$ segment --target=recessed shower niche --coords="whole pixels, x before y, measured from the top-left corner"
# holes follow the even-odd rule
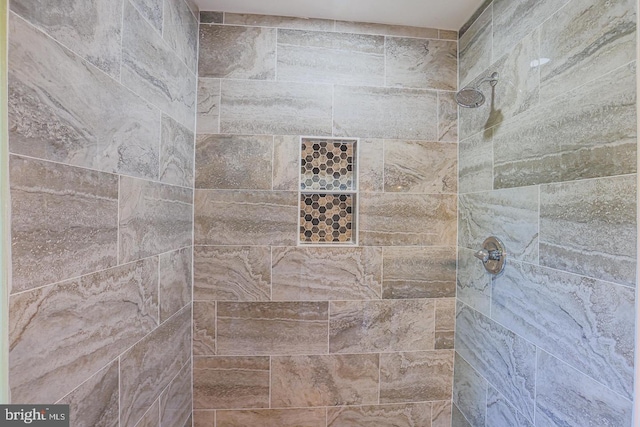
[[[300,147],[300,191],[299,240],[300,244],[357,244],[356,224],[357,220],[357,139],[341,139],[302,137]]]

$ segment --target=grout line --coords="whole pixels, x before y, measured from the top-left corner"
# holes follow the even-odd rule
[[[125,26],[124,22],[125,10],[125,3],[129,0],[122,0],[121,11],[121,16],[120,39],[120,62],[118,80],[117,80],[122,86],[122,69],[124,60],[124,56],[123,54],[124,50],[123,46],[124,42],[124,32]]]
[[[537,401],[538,371],[538,364],[539,352],[542,350],[538,347],[536,347],[535,359],[534,370],[534,382],[533,405],[533,424],[535,427],[535,421],[537,409]]]
[[[273,356],[269,355],[269,404],[268,408],[271,409],[272,407],[272,390],[273,386],[272,377],[272,357]]]
[[[122,410],[123,412],[122,403],[122,381],[121,376],[122,378],[121,371],[121,357],[119,356],[117,357],[118,365],[118,426],[120,427],[122,423]]]

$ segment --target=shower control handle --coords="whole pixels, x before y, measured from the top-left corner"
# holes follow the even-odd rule
[[[492,274],[498,274],[502,272],[504,268],[507,255],[503,244],[497,237],[492,236],[483,241],[483,248],[474,253],[474,256],[481,261],[488,272]]]

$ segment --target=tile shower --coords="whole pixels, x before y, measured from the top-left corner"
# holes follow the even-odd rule
[[[466,426],[631,425],[636,266],[636,3],[628,0],[488,0],[460,32],[327,20],[206,12],[183,0],[60,1],[56,14],[39,0],[12,0],[10,5],[9,98],[13,273],[10,303],[10,378],[13,402],[69,402],[75,426],[232,427]],[[351,159],[352,181],[342,172],[334,188],[322,187],[304,170],[302,136],[309,142],[357,142]],[[492,233],[505,241],[510,256],[506,272],[494,280],[487,276],[472,252]],[[476,82],[496,70],[502,78],[482,108],[457,110],[455,90]],[[337,241],[323,247],[313,222],[329,204],[338,222]]]

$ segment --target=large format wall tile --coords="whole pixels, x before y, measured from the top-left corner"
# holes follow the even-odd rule
[[[385,49],[386,81],[387,86],[407,87],[446,90],[457,90],[457,41],[431,40],[408,38],[387,37]]]
[[[104,171],[121,173],[153,179],[158,177],[158,149],[160,114],[157,110],[104,74],[62,47],[12,14],[10,18],[9,59],[9,138],[11,152]],[[40,6],[45,11],[51,6]]]
[[[362,194],[360,200],[360,242],[364,245],[379,245],[383,246],[402,245],[428,245],[451,246],[455,244],[456,236],[456,205],[455,196],[451,195],[381,194]]]
[[[549,427],[560,425],[571,427],[579,427],[590,425],[630,426],[632,422],[632,402],[612,392],[597,382],[566,365],[557,359],[542,351],[538,355],[538,364],[536,404],[536,426]]]
[[[243,79],[274,80],[275,76],[276,58],[276,30],[271,28],[212,25],[200,25],[200,32],[198,72],[199,77],[218,78]]]
[[[163,18],[163,4],[164,0],[129,0],[131,4],[137,8],[137,9],[148,22],[160,33],[162,32]]]
[[[437,119],[438,109],[436,92],[420,89],[409,89],[370,87],[336,86],[334,92],[334,114],[333,131],[335,136],[346,136],[400,139],[437,140]]]
[[[384,140],[380,139],[360,139],[358,148],[359,152],[359,164],[357,167],[358,179],[357,186],[361,192],[382,192],[384,189]]]
[[[538,187],[526,187],[463,195],[459,196],[459,231],[458,242],[460,246],[475,250],[481,249],[483,241],[488,237],[493,235],[498,237],[505,245],[507,253],[514,259],[531,262],[538,262]]]
[[[164,40],[168,43],[178,56],[188,67],[191,72],[195,74],[197,70],[198,54],[198,22],[187,5],[187,1],[173,0],[164,0],[164,23],[162,32]]]
[[[486,413],[486,425],[490,427],[495,426],[526,427],[534,427],[534,425],[523,415],[519,412],[499,393],[493,388],[493,387],[488,386],[487,394]]]
[[[588,180],[571,183],[545,185],[541,187],[540,228],[540,264],[630,286],[636,286],[636,175],[631,176]]]
[[[438,136],[437,140],[443,142],[458,142],[458,106],[455,100],[453,92],[438,92]]]
[[[484,426],[485,424],[487,405],[487,381],[481,376],[457,353],[455,357],[453,387],[453,402],[471,423],[475,426]]]
[[[485,191],[493,189],[493,153],[492,138],[493,130],[489,129],[483,132],[480,132],[462,141],[458,145],[458,188],[460,194],[472,192]]]
[[[278,30],[277,53],[277,79],[284,81],[297,81],[319,83],[331,83],[348,85],[383,86],[385,77],[385,39],[381,36],[294,30]]]
[[[272,384],[271,395],[271,407],[338,406],[377,403],[378,397],[378,387],[379,355],[323,355],[321,356],[289,356],[272,358],[271,379]]]
[[[192,233],[193,191],[190,189],[125,177],[121,177],[120,182],[119,208],[120,212],[119,221],[119,262],[125,262],[178,249],[192,244]]]
[[[251,408],[268,408],[270,392],[270,357],[196,357],[194,361],[194,409]]]
[[[571,2],[542,24],[541,57],[554,59],[541,66],[541,97],[547,97],[558,95],[588,81],[593,80],[612,70],[635,60],[636,3],[632,0],[593,0],[588,2]]]
[[[166,115],[162,115],[162,121],[160,151],[160,173],[159,177],[161,182],[169,184],[187,187],[193,187],[194,165],[194,134],[188,129]]]
[[[455,193],[457,189],[457,145],[451,143],[393,140],[384,140],[384,188],[386,192],[435,193]]]
[[[382,277],[382,249],[373,247],[353,248],[315,248],[293,247],[277,247],[273,249],[272,264],[273,300],[338,300],[379,299],[381,295]]]
[[[209,189],[244,189],[271,190],[272,182],[273,137],[264,135],[200,135],[197,140],[196,157],[196,188]]]
[[[192,248],[188,247],[172,252],[163,254],[159,256],[159,294],[160,322],[163,322],[192,301]]]
[[[484,11],[459,39],[459,80],[461,88],[465,86],[482,72],[488,68],[492,60],[492,24],[493,4],[490,4]]]
[[[205,190],[195,190],[195,243],[201,245],[288,245],[296,243],[298,212],[297,194],[293,192],[268,192],[248,191],[240,192]]]
[[[456,427],[473,427],[465,417],[458,407],[454,404],[452,406],[452,413],[451,426]]]
[[[513,262],[508,265],[504,275],[495,279],[492,288],[492,318],[552,354],[579,369],[613,390],[631,399],[633,386],[634,328],[634,290],[626,287],[585,278],[540,267]]]
[[[224,23],[228,25],[235,25],[254,26],[282,28],[323,31],[333,31],[334,27],[334,21],[326,19],[302,18],[284,16],[268,15],[225,13],[224,19]]]
[[[196,77],[167,44],[161,39],[160,35],[150,29],[149,25],[131,4],[126,0],[124,10],[124,26],[123,31],[121,80],[123,84],[139,95],[159,108],[166,114],[176,119],[183,125],[190,129],[194,129],[195,124],[194,120],[196,81]]]
[[[198,78],[197,101],[196,132],[199,134],[219,134],[219,129],[220,98],[221,82],[219,79],[206,79]]]
[[[359,427],[369,425],[374,425],[377,427],[423,427],[432,426],[431,414],[432,408],[431,402],[420,402],[422,403],[400,404],[372,405],[366,406],[346,406],[338,408],[328,408],[327,419],[327,427]]]
[[[540,62],[539,45],[540,30],[536,30],[526,37],[505,55],[498,59],[483,73],[474,78],[468,85],[474,86],[479,85],[481,81],[496,71],[499,75],[497,84],[493,87],[488,83],[483,83],[478,87],[486,97],[485,104],[478,108],[460,108],[460,135],[463,139],[482,131],[486,137],[489,128],[496,126],[525,111],[537,104],[539,100],[539,89],[540,73],[539,66],[532,66],[536,61]]]
[[[452,383],[451,379],[453,375],[454,356],[452,350],[439,350],[434,351],[381,354],[380,364],[380,403],[396,403],[416,401],[431,401],[448,399],[452,394]]]
[[[566,4],[569,0],[526,0],[515,2],[508,0],[495,0],[493,3],[493,52],[494,58],[498,58],[506,53],[516,44],[555,13],[559,9]],[[556,57],[550,57],[555,61]]]
[[[332,86],[324,84],[316,84],[281,82],[245,81],[223,80],[221,94],[220,132],[236,134],[271,134],[294,135],[332,135]]]
[[[500,392],[520,411],[530,420],[534,418],[535,368],[536,347],[532,344],[488,318],[461,303],[458,303],[456,321],[455,349],[472,367]]]
[[[157,326],[158,322],[158,266],[156,258],[117,267],[70,281],[14,295],[10,299],[10,379],[13,402],[55,402],[80,384]],[[48,342],[45,347],[37,343]]]
[[[212,410],[193,410],[193,427],[215,427],[216,411]],[[222,414],[225,412],[221,411],[218,413]],[[242,424],[243,426],[246,424]]]
[[[474,255],[476,251],[458,246],[457,281],[457,287],[456,298],[488,317],[490,313],[492,276],[485,269],[483,265]]]
[[[192,347],[194,356],[211,355],[216,355],[216,301],[193,301],[193,311],[192,328],[193,340]]]
[[[217,427],[243,427],[250,426],[273,427],[326,427],[326,410],[323,408],[310,408],[308,409],[275,409],[253,410],[221,411],[216,411],[216,423]],[[213,423],[211,425],[205,427],[213,427]]]
[[[120,385],[122,405],[121,410],[120,425],[124,427],[133,427],[142,416],[160,395],[191,357],[191,310],[189,306],[178,313],[164,323],[122,355],[120,359]]]
[[[455,298],[440,298],[436,300],[436,311],[435,334],[435,349],[453,349],[454,347],[455,324],[456,306]]]
[[[432,402],[432,423],[431,427],[452,427],[452,404],[451,400],[446,400],[444,401],[438,401]]]
[[[438,29],[430,28],[407,26],[360,22],[346,21],[335,21],[335,30],[339,32],[343,32],[369,34],[383,35],[392,36],[437,39],[439,35]]]
[[[59,402],[61,404],[65,404],[70,405],[69,414],[69,419],[73,421],[74,425],[84,426],[107,427],[119,427],[119,374],[117,361],[116,360],[96,374]]]
[[[292,136],[274,135],[273,162],[272,168],[273,172],[272,186],[274,190],[297,191],[300,186],[300,158],[301,140],[299,136]],[[362,174],[360,171],[360,177],[362,180]]]
[[[142,416],[138,422],[134,427],[155,427],[159,426],[160,420],[160,402],[158,398],[149,409]]]
[[[18,292],[115,266],[117,259],[117,203],[118,183],[115,175],[15,156],[11,156],[9,164],[11,180],[10,186],[12,223],[11,228],[12,256],[12,292]]]
[[[218,354],[234,354],[259,355],[327,353],[327,343],[328,302],[244,303],[218,302],[217,306],[218,310],[217,319],[217,342]]]
[[[401,351],[430,350],[434,348],[435,312],[435,302],[428,300],[387,300],[383,301],[350,301],[330,302],[330,318],[329,345],[331,353],[363,353],[387,351]]]
[[[41,0],[16,0],[10,2],[11,11],[16,13],[32,24],[45,32],[50,36],[114,78],[119,78],[120,72],[120,56],[122,0],[108,1],[100,1],[87,3],[82,0],[64,0],[51,4]]]
[[[383,274],[383,298],[388,299],[419,298],[432,298],[455,297],[456,267],[456,252],[455,247],[439,247],[433,248],[411,247],[385,247],[384,251]]]
[[[234,246],[230,247],[220,246],[213,247],[195,246],[194,251],[194,300],[242,301],[269,301],[271,293],[271,252],[269,247],[251,246]]]
[[[185,421],[191,416],[192,410],[192,367],[191,362],[187,362],[173,380],[162,393],[159,399],[160,403],[160,427],[169,427],[186,426]],[[189,423],[187,427],[191,427],[191,423]]]
[[[549,101],[543,99],[541,104],[517,116],[514,120],[494,129],[494,184],[496,188],[512,187],[561,181],[634,173],[636,169],[637,134],[636,127],[636,97],[635,76],[636,68],[635,63],[620,68],[605,76]]]

